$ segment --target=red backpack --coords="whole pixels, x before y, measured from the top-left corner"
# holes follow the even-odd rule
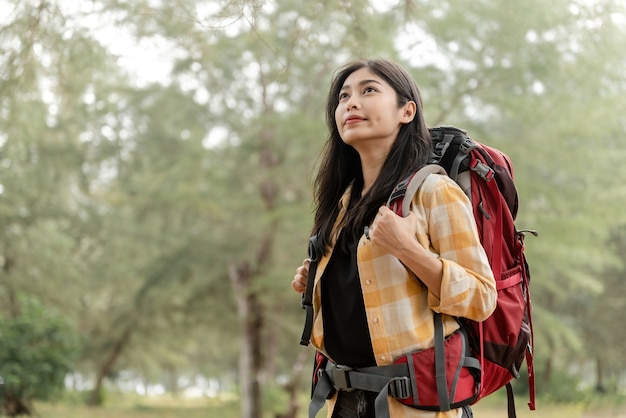
[[[482,323],[460,318],[467,332],[472,356],[480,361],[480,389],[473,403],[503,387],[507,387],[509,418],[516,417],[511,381],[519,377],[519,371],[525,359],[528,372],[529,398],[529,409],[535,410],[535,379],[533,359],[533,334],[529,283],[530,279],[529,268],[524,255],[524,236],[526,232],[538,235],[534,230],[517,231],[514,223],[518,208],[518,196],[513,179],[513,166],[508,156],[498,150],[472,140],[465,131],[449,126],[430,129],[433,148],[431,163],[443,167],[448,175],[461,187],[471,200],[475,219],[482,245],[485,250],[495,277],[498,295],[496,311]],[[418,171],[397,185],[387,205],[399,215],[407,216],[410,202],[415,192],[426,176]]]
[[[464,191],[470,198],[479,235],[494,274],[498,293],[496,310],[487,320],[478,322],[460,318],[461,334],[444,340],[440,316],[435,316],[435,346],[426,352],[413,353],[396,360],[395,365],[370,368],[366,370],[339,370],[320,353],[316,353],[314,368],[312,401],[309,416],[314,416],[334,388],[363,388],[380,392],[381,416],[388,415],[383,401],[388,393],[401,402],[420,409],[446,410],[477,401],[503,387],[507,388],[509,418],[516,417],[511,381],[519,377],[519,371],[525,359],[527,367],[531,410],[535,410],[535,380],[533,360],[533,336],[529,282],[530,278],[529,269],[524,254],[524,232],[538,234],[534,231],[518,231],[514,224],[518,208],[518,195],[513,180],[513,168],[510,160],[504,153],[474,141],[464,131],[454,127],[439,127],[430,129],[433,147],[431,164],[412,174],[397,185],[389,198],[388,205],[399,216],[407,216],[413,196],[429,173],[445,171]],[[312,320],[312,280],[308,280],[302,304],[307,311],[307,318],[301,344],[308,345]],[[312,237],[310,252],[312,262],[308,277],[315,272],[317,257],[315,249],[315,237]],[[397,383],[412,380],[413,390]],[[394,377],[407,375],[409,379]],[[413,366],[406,367],[408,360]]]

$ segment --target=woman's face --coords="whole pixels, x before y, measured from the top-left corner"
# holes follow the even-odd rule
[[[411,121],[415,113],[415,102],[410,102],[398,108],[398,99],[396,91],[383,79],[375,74],[366,66],[350,74],[346,79],[339,93],[339,101],[335,113],[337,129],[343,141],[354,148],[360,153],[371,149],[388,151],[398,135],[401,125]]]

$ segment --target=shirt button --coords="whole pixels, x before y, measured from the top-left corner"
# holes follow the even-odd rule
[[[385,361],[386,360],[386,356],[382,355],[381,358],[382,361]]]
[[[369,285],[371,284],[371,280],[367,279],[369,280],[366,280],[366,284]]]
[[[380,321],[379,320],[378,318],[374,318],[372,322],[375,324],[376,324]]]

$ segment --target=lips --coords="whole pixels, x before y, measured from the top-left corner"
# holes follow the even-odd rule
[[[357,116],[350,116],[345,119],[344,124],[348,125],[351,124],[357,123],[365,120],[365,118]]]

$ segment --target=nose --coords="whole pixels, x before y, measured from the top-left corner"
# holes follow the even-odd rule
[[[351,95],[353,96],[349,97],[345,104],[346,108],[346,110],[357,109],[358,109],[359,103],[355,96],[357,95]]]

